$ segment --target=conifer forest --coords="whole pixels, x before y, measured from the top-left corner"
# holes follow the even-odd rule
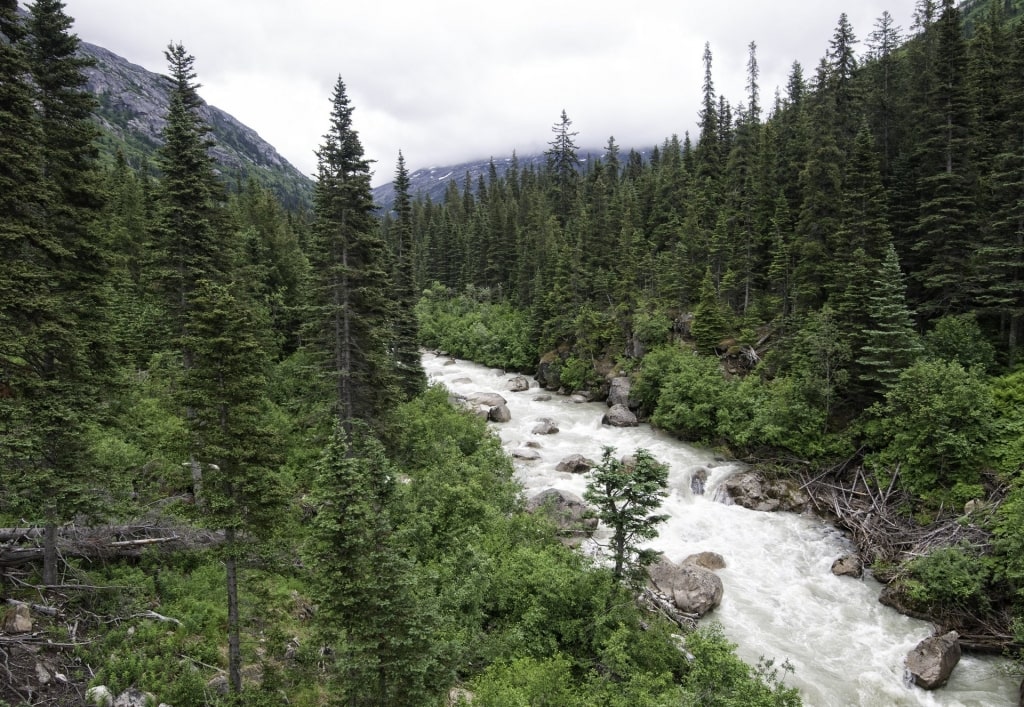
[[[818,66],[793,64],[785,88],[764,95],[754,41],[748,46],[746,94],[729,98],[716,92],[712,46],[705,46],[697,134],[672,135],[656,146],[620,146],[609,136],[601,154],[582,154],[568,113],[537,129],[550,137],[544,161],[495,163],[478,179],[454,175],[441,199],[412,192],[405,157],[395,154],[393,204],[378,208],[346,83],[339,77],[324,104],[330,127],[318,147],[310,210],[254,180],[225,180],[210,154],[211,129],[199,115],[201,60],[177,42],[165,50],[171,94],[162,141],[141,166],[104,142],[73,26],[61,0],[0,2],[0,705],[100,705],[132,689],[166,705],[658,705],[783,706],[802,704],[784,665],[743,663],[715,621],[687,622],[642,600],[666,471],[642,450],[632,468],[606,454],[586,495],[613,536],[614,556],[583,553],[565,543],[548,515],[528,512],[512,462],[485,420],[457,406],[423,371],[424,349],[537,378],[548,389],[604,399],[612,377],[629,377],[636,414],[657,429],[804,489],[818,512],[851,537],[887,604],[959,634],[964,649],[1003,656],[1019,682],[1024,662],[1024,19],[1020,2],[917,0],[913,26],[900,29],[887,12],[858,34],[842,14]],[[637,492],[634,517],[614,502]],[[32,629],[16,629],[27,606]]]

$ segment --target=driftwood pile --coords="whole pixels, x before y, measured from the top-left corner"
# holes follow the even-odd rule
[[[957,546],[970,548],[980,553],[988,552],[992,533],[986,530],[988,515],[997,504],[981,505],[971,512],[948,512],[926,525],[921,525],[905,512],[910,500],[897,488],[899,468],[895,469],[890,480],[884,489],[871,482],[861,467],[828,470],[814,477],[806,475],[801,486],[810,496],[813,506],[820,515],[831,518],[837,526],[849,532],[866,566],[873,566],[875,578],[884,583],[896,581],[901,563],[930,554],[938,549]],[[884,591],[881,600],[906,614],[936,623],[943,630],[958,630],[961,644],[972,651],[999,652],[1014,644],[1009,615],[979,616],[955,612],[941,616],[919,614],[896,601],[891,594]],[[993,494],[997,500],[1006,491],[1002,489]]]

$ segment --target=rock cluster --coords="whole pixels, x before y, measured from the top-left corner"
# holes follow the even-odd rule
[[[809,506],[810,499],[806,492],[802,490],[797,482],[789,479],[767,479],[760,472],[751,471],[737,474],[726,480],[725,485],[726,492],[735,504],[754,510],[763,511],[779,511],[802,512]]]

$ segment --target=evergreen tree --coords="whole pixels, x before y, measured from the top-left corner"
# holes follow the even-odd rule
[[[828,253],[839,227],[838,206],[841,196],[843,155],[832,130],[816,130],[811,133],[810,153],[805,166],[799,177],[802,199],[796,226],[796,301],[799,308],[817,308],[823,301],[829,277]],[[835,108],[832,91],[819,90],[815,96],[813,108],[806,117],[815,125],[833,125],[835,120]],[[827,68],[823,63],[819,68],[817,75],[819,87],[827,82]]]
[[[317,511],[306,552],[312,576],[317,609],[317,627],[320,640],[328,649],[332,668],[337,671],[332,682],[331,705],[408,705],[433,704],[441,688],[448,688],[451,678],[439,672],[439,647],[432,639],[435,618],[431,609],[432,597],[419,586],[413,564],[403,555],[396,540],[390,515],[397,476],[381,446],[357,420],[348,436],[339,430],[327,447],[318,464],[313,496]]]
[[[888,247],[880,271],[868,300],[869,327],[864,333],[866,339],[858,361],[866,370],[862,375],[866,380],[876,382],[883,390],[894,384],[900,373],[916,359],[920,351],[920,341],[912,326],[911,313],[906,304],[904,277],[894,247]]]
[[[633,459],[625,461],[613,458],[614,448],[605,446],[600,463],[595,469],[583,497],[597,509],[597,517],[611,529],[612,535],[609,544],[613,562],[613,574],[616,579],[630,578],[636,580],[645,566],[654,561],[659,554],[639,547],[641,541],[657,537],[656,527],[669,516],[656,513],[667,494],[668,467],[654,459],[646,449],[637,449]]]
[[[392,282],[389,276],[386,246],[374,220],[369,165],[352,121],[353,107],[350,103],[344,83],[339,76],[334,88],[329,130],[318,152],[318,172],[314,195],[315,222],[312,227],[310,257],[313,275],[310,340],[333,390],[333,404],[339,423],[348,429],[354,419],[374,419],[391,407],[397,397],[397,384],[393,363],[387,349],[394,306]]]
[[[547,160],[547,172],[551,181],[554,212],[564,228],[575,208],[581,162],[578,155],[578,148],[574,141],[579,132],[571,130],[572,122],[563,108],[559,122],[553,125],[551,129],[556,137],[549,143],[550,149],[546,152]]]
[[[101,403],[113,368],[106,328],[108,255],[95,226],[103,204],[96,167],[95,128],[91,121],[92,102],[84,88],[81,62],[74,56],[78,43],[60,2],[41,1],[33,5],[26,28],[17,17],[15,2],[0,3],[0,155],[0,243],[4,265],[0,288],[5,296],[0,314],[0,420],[2,464],[9,470],[7,491],[17,513],[45,525],[43,583],[57,584],[56,530],[59,524],[99,507],[100,488],[110,482],[94,469],[86,434],[101,418]]]
[[[414,278],[412,205],[409,190],[409,177],[401,151],[398,157],[394,182],[395,199],[394,203],[395,219],[392,239],[394,255],[394,298],[396,306],[392,347],[399,383],[405,398],[411,398],[426,389],[426,377],[422,367],[418,346],[418,326],[414,310],[417,297]]]
[[[903,42],[902,29],[885,10],[877,21],[868,41],[868,62],[865,68],[867,82],[865,111],[868,116],[881,152],[881,167],[884,177],[889,178],[899,138],[897,133],[899,101],[898,96],[898,68],[897,51]]]
[[[165,52],[173,86],[170,96],[164,131],[164,143],[158,151],[157,163],[162,175],[159,186],[149,277],[162,297],[167,315],[162,340],[182,350],[184,367],[189,367],[191,353],[179,343],[192,311],[191,294],[201,279],[225,283],[235,261],[235,249],[229,238],[224,206],[227,194],[218,180],[214,162],[208,151],[213,144],[209,137],[210,129],[199,113],[202,103],[195,80],[194,59],[180,43],[169,45]]]
[[[710,265],[705,272],[700,291],[699,301],[695,309],[691,331],[694,338],[699,352],[709,354],[714,354],[718,345],[727,334],[728,326]]]
[[[238,562],[244,555],[243,543],[247,538],[268,536],[279,522],[285,499],[274,468],[280,462],[279,441],[267,423],[266,374],[268,359],[259,342],[260,320],[224,286],[200,279],[191,292],[192,312],[185,326],[183,344],[191,354],[191,363],[182,380],[179,394],[182,404],[189,412],[187,421],[194,458],[203,468],[203,492],[202,521],[207,527],[224,530],[228,632],[229,685],[234,693],[242,691],[239,610]]]
[[[932,314],[963,311],[968,304],[967,289],[960,286],[965,277],[970,278],[973,247],[971,241],[973,230],[975,177],[970,164],[971,111],[966,83],[967,71],[966,47],[962,32],[960,13],[952,0],[944,0],[941,16],[936,23],[937,40],[935,66],[936,85],[928,99],[933,112],[928,117],[928,133],[922,136],[922,143],[919,215],[915,225],[916,241],[913,246],[920,263],[913,274],[921,289],[920,310]]]
[[[699,124],[700,132],[697,146],[696,159],[698,166],[698,176],[716,178],[721,168],[722,150],[720,143],[720,134],[719,115],[712,73],[712,53],[709,45],[706,41],[703,54],[704,76],[702,88],[703,95],[701,107],[699,114]]]

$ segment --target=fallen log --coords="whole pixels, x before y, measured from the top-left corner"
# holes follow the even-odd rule
[[[223,533],[204,530],[182,525],[139,525],[82,526],[70,525],[58,529],[57,550],[61,556],[94,559],[129,558],[137,557],[146,549],[157,545],[168,550],[202,549],[216,546],[223,543]],[[42,561],[44,549],[41,545],[43,532],[42,528],[0,528],[0,568],[12,568],[35,562]]]

